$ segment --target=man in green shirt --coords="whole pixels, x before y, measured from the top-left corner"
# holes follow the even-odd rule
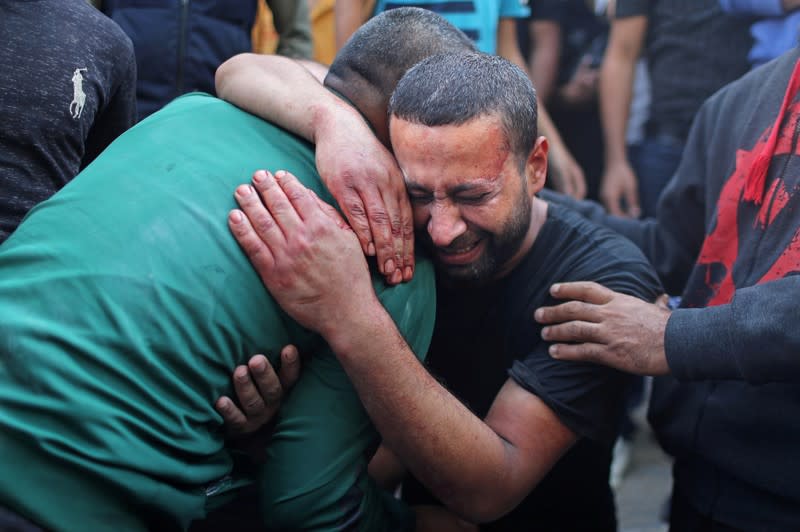
[[[266,525],[273,528],[338,529],[342,527],[372,530],[383,528],[387,518],[378,491],[366,477],[366,462],[379,439],[344,372],[320,336],[303,329],[275,304],[228,230],[226,215],[236,205],[230,191],[260,167],[289,170],[328,203],[332,200],[316,173],[313,147],[281,129],[208,95],[186,95],[125,133],[59,194],[36,208],[0,250],[0,452],[0,508],[47,529],[102,530],[185,529],[192,520],[202,517],[221,495],[246,482],[257,481]],[[279,416],[264,464],[239,476],[212,403],[230,388],[229,370],[258,351],[272,358],[289,342],[312,356]],[[387,89],[364,82],[365,72],[334,64],[328,85],[367,116],[374,116],[405,69],[432,53],[470,48],[469,40],[438,17],[421,10],[398,10],[374,19],[353,38],[350,52],[380,45],[404,48],[402,64],[392,55],[373,66]],[[373,286],[415,353],[425,354],[431,333],[434,310],[433,272],[427,261],[418,259],[413,281],[391,287],[383,283],[373,264]]]

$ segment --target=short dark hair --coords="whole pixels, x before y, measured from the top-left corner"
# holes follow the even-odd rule
[[[391,116],[430,127],[444,125],[459,125],[483,116],[498,115],[512,151],[524,165],[537,137],[537,112],[536,93],[527,75],[515,65],[501,57],[478,53],[447,53],[427,58],[409,70],[399,82],[390,100],[389,111]]]
[[[397,83],[408,69],[420,61],[432,55],[447,52],[466,52],[475,50],[475,45],[465,34],[438,15],[426,9],[406,7],[385,11],[369,20],[354,33],[337,54],[329,69],[329,74],[346,81],[356,75],[375,88],[388,100]]]

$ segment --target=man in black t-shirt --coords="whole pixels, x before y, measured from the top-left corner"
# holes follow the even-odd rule
[[[749,68],[747,54],[752,42],[749,33],[750,19],[724,14],[718,0],[616,0],[609,40],[600,75],[600,104],[605,144],[605,167],[600,195],[611,213],[638,216],[639,206],[644,217],[654,216],[660,193],[677,168],[693,118],[705,100],[722,87],[744,74]],[[631,103],[635,66],[641,56],[645,59],[650,80],[651,100],[644,137],[629,158],[626,140],[627,119]]]
[[[465,519],[502,529],[615,530],[613,500],[607,483],[610,448],[621,408],[622,374],[593,365],[561,363],[550,358],[531,317],[534,308],[550,300],[547,288],[556,280],[593,280],[635,296],[651,300],[661,289],[644,257],[626,241],[534,196],[542,188],[547,167],[547,140],[536,135],[536,96],[526,75],[505,60],[480,54],[433,56],[410,70],[398,85],[390,105],[391,144],[406,179],[418,237],[435,258],[440,283],[438,324],[431,352],[433,369],[452,393],[439,384],[417,361],[376,301],[364,275],[364,260],[354,235],[304,191],[292,177],[269,179],[256,187],[264,200],[241,203],[245,216],[232,214],[230,227],[275,298],[290,315],[325,338],[348,373],[386,446],[446,508]],[[436,513],[436,519],[451,519],[450,514]]]

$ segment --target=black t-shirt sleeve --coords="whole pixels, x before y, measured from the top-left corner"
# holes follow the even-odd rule
[[[616,436],[628,381],[630,377],[616,370],[595,364],[557,360],[549,356],[547,351],[550,343],[541,340],[541,326],[530,318],[527,324],[521,322],[520,327],[527,327],[531,330],[526,342],[529,347],[526,353],[514,360],[508,374],[515,382],[541,399],[559,418],[568,427],[579,436],[602,442],[611,443]],[[661,293],[660,285],[652,269],[638,250],[632,244],[617,236],[611,236],[595,249],[574,250],[570,255],[579,259],[572,259],[567,271],[555,272],[551,282],[594,281],[616,291],[651,301]],[[549,296],[532,300],[524,313],[531,318],[538,305],[550,306],[560,303]]]
[[[618,19],[635,16],[648,15],[651,0],[618,0],[614,17]]]

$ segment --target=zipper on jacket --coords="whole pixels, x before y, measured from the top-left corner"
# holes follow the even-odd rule
[[[177,97],[184,93],[184,67],[188,37],[187,32],[188,20],[189,0],[180,0],[181,5],[180,22],[179,26],[178,59],[176,78],[176,85]]]

